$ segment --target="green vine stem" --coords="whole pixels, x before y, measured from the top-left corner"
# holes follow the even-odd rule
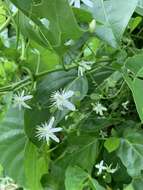
[[[19,89],[24,86],[30,85],[32,83],[31,76],[29,76],[24,79],[20,81],[4,87],[0,88],[0,92],[3,92],[12,91],[16,89]],[[40,78],[48,74],[59,71],[63,71],[63,68],[59,68],[61,69],[51,70],[50,70],[38,73],[33,75],[32,79],[35,81],[36,81]],[[110,62],[114,60],[109,59],[107,60],[103,59],[105,60],[100,60],[96,62],[96,64],[99,63],[106,62]],[[87,71],[87,75],[91,75],[89,74],[93,73],[99,69],[100,68],[92,68],[94,69],[88,72]],[[69,71],[69,70],[78,68],[78,66],[74,66],[70,67],[67,71]]]
[[[2,32],[6,27],[7,29],[7,27],[10,23],[13,18],[17,15],[18,11],[18,9],[16,12],[11,15],[13,16],[9,16],[5,22],[6,23],[2,23],[4,24],[0,27],[0,32]]]

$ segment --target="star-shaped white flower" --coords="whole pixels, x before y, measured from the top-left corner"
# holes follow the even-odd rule
[[[80,0],[69,0],[70,5],[72,5],[77,8],[80,8]],[[84,4],[92,8],[93,6],[93,2],[90,0],[81,0]]]
[[[106,132],[102,130],[100,130],[99,136],[100,134],[101,138],[106,138],[108,136]]]
[[[91,65],[94,63],[90,61],[90,62],[85,61],[81,61],[79,64],[78,71],[78,76],[83,76],[84,72],[88,70],[91,70]]]
[[[122,105],[125,110],[128,110],[128,107],[127,107],[129,103],[129,101],[125,101],[127,102],[123,102]]]
[[[46,122],[41,124],[41,125],[37,127],[36,138],[37,136],[39,140],[43,140],[42,139],[47,141],[47,145],[48,144],[50,139],[51,139],[58,143],[60,142],[59,138],[53,133],[59,132],[63,129],[59,127],[55,128],[53,126],[55,119],[56,118],[52,117],[49,122],[50,123],[46,123]]]
[[[93,111],[95,111],[97,115],[98,114],[101,116],[103,116],[103,112],[108,110],[107,109],[107,108],[102,105],[102,104],[98,102],[96,105],[92,104],[93,106]]]
[[[69,109],[67,110],[75,111],[76,108],[75,108],[74,104],[69,101],[69,97],[70,99],[74,94],[74,92],[70,90],[69,91],[61,90],[62,91],[57,91],[52,94],[51,99],[53,103],[53,107],[54,106],[58,108],[60,110]]]
[[[13,96],[13,105],[14,107],[18,107],[20,111],[22,107],[25,108],[31,109],[31,107],[27,104],[25,102],[33,98],[33,96],[31,95],[23,95],[25,94],[24,89],[21,93],[19,92]]]
[[[97,176],[98,175],[102,174],[102,173],[105,169],[106,171],[106,166],[104,166],[104,161],[102,159],[100,163],[95,165],[95,168],[99,169],[98,170]]]
[[[107,173],[112,173],[112,174],[116,172],[118,169],[118,165],[114,168],[112,168],[112,164],[111,164],[108,166],[107,164],[106,169]]]

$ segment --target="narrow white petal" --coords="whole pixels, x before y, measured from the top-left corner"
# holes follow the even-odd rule
[[[52,117],[49,122],[48,127],[48,128],[52,128],[53,124],[55,120],[55,119],[56,118]]]
[[[82,68],[79,66],[78,69],[78,76],[83,76]]]
[[[63,95],[64,98],[67,99],[73,96],[74,95],[74,91],[68,90],[70,91],[65,92]]]
[[[86,65],[84,66],[86,70],[91,70],[91,66],[90,65]]]
[[[63,106],[68,109],[72,111],[75,111],[76,109],[74,105],[75,104],[73,104],[70,102],[66,100],[66,101],[63,102]]]
[[[23,101],[26,101],[32,99],[34,97],[31,95],[27,95],[23,97]]]
[[[48,145],[49,142],[49,136],[46,136],[46,141]]]
[[[103,111],[107,111],[107,108],[105,107],[102,108]]]
[[[70,0],[70,5],[74,5],[73,4],[75,0]]]
[[[92,8],[93,6],[93,2],[92,4],[91,0],[82,0],[83,3],[88,6]]]
[[[80,0],[75,0],[74,2],[74,6],[77,8],[80,8]]]
[[[99,110],[99,115],[103,116],[103,111],[101,110]]]
[[[27,104],[24,102],[22,102],[21,105],[22,106],[25,108],[31,109],[31,107]],[[20,105],[20,104],[19,103],[19,105]]]
[[[56,135],[52,134],[50,136],[51,139],[58,143],[60,142],[59,138],[56,137]]]
[[[21,97],[23,97],[25,92],[24,89],[21,93]]]
[[[57,128],[51,128],[50,130],[52,133],[59,132],[63,130],[63,129],[59,127]]]

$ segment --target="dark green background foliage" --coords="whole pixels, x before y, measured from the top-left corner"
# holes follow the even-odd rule
[[[92,0],[93,6],[89,7],[82,0],[80,8],[70,6],[68,0],[0,0],[0,132],[0,169],[0,177],[5,178],[7,175],[15,181],[13,182],[23,189],[38,190],[143,190],[143,132],[142,128],[143,118],[143,20],[143,0]],[[37,126],[44,122],[48,122],[52,115],[55,117],[55,126],[64,128],[57,136],[60,140],[59,144],[52,141],[48,144],[43,140],[40,141],[36,136],[36,130]],[[62,89],[74,91],[74,95],[70,100],[76,107],[76,111],[72,112],[68,110],[57,110],[51,106],[51,94],[56,91]],[[22,90],[33,95],[33,99],[28,102],[32,109],[23,109],[13,108],[13,97]],[[118,169],[112,173],[104,171],[98,176],[98,171],[95,166],[103,160],[104,164]],[[85,69],[83,76],[79,75],[79,68],[83,62],[92,64],[90,69]],[[103,115],[94,110],[98,103],[101,103],[105,109]]]

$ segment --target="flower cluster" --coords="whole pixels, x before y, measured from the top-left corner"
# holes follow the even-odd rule
[[[97,175],[101,175],[103,172],[104,171],[108,172],[106,173],[111,173],[112,174],[116,172],[118,168],[118,166],[117,166],[114,168],[112,168],[112,164],[111,163],[108,167],[107,163],[105,167],[104,162],[105,161],[101,160],[100,163],[96,164],[95,167],[96,168],[98,169]]]
[[[46,140],[47,144],[48,144],[50,139],[54,140],[55,142],[59,143],[59,138],[54,134],[61,131],[63,129],[59,127],[56,128],[52,126],[54,126],[55,119],[56,118],[52,116],[49,122],[41,123],[38,127],[37,125],[36,137],[40,140]],[[62,110],[66,109],[71,111],[75,111],[76,109],[74,104],[69,100],[74,94],[74,92],[70,90],[59,90],[61,91],[57,91],[52,94],[51,97],[52,106],[58,108],[56,109]],[[31,99],[32,99],[33,96],[31,95],[25,95],[24,89],[20,94],[18,91],[18,93],[14,95],[13,100],[13,105],[14,107],[18,107],[20,111],[22,108],[26,108],[31,109],[31,107],[25,102],[27,101]]]

